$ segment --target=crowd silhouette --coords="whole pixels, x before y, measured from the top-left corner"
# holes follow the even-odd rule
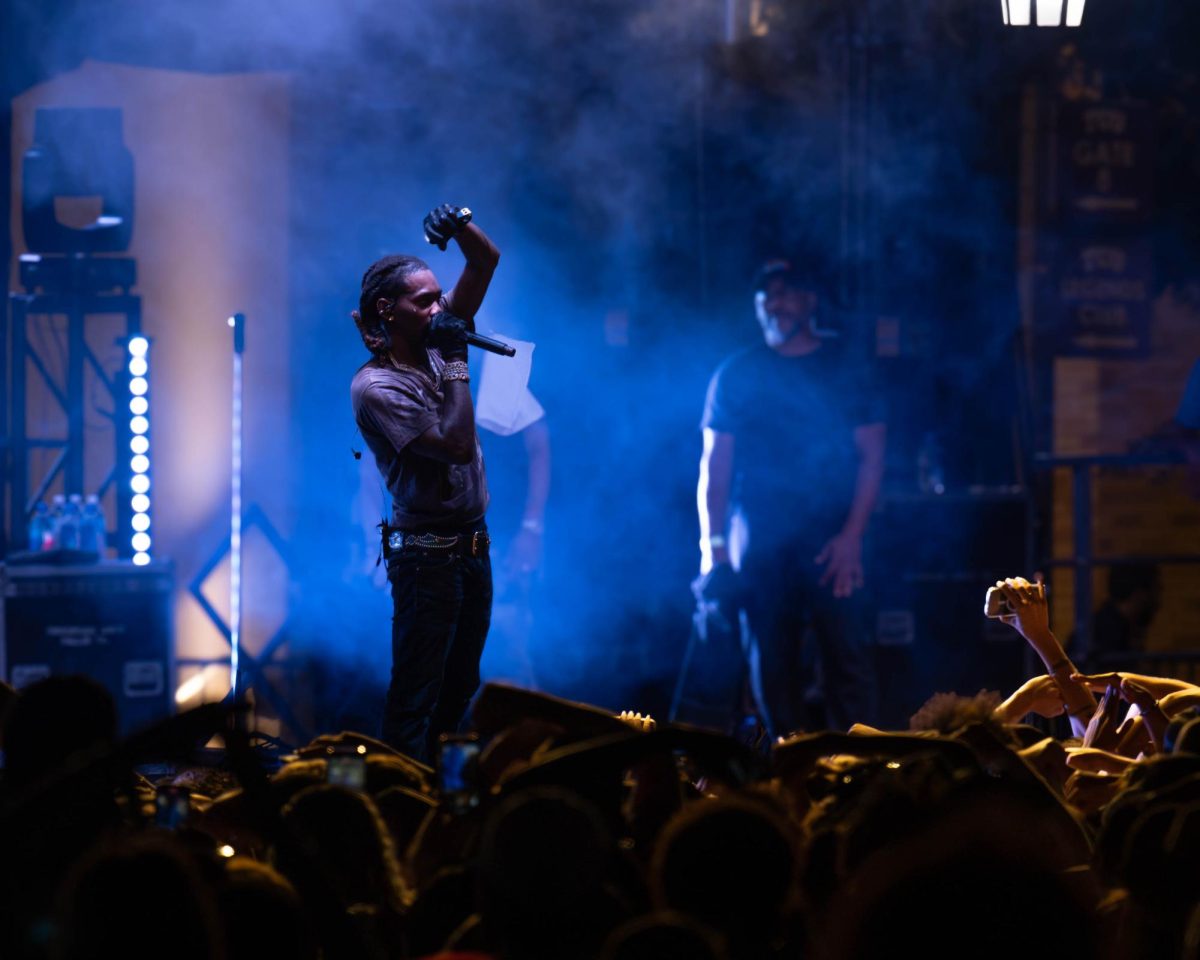
[[[480,749],[449,796],[436,771],[361,733],[328,734],[271,764],[230,705],[206,705],[121,742],[113,702],[101,686],[83,677],[54,677],[0,698],[5,766],[0,787],[0,957],[73,959],[135,956],[151,950],[185,958],[495,958],[499,960],[766,960],[770,958],[994,957],[1007,959],[1200,958],[1200,687],[1166,677],[1078,673],[1049,640],[1044,592],[1016,577],[996,585],[1012,603],[1006,618],[1050,664],[1010,695],[938,693],[913,717],[908,730],[798,731],[773,743],[742,743],[715,731],[666,725],[500,684],[483,688],[470,718]],[[224,738],[221,764],[198,764],[194,748],[217,732]],[[172,773],[153,782],[142,773],[151,757]]]

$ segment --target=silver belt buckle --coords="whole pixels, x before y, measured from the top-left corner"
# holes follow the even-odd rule
[[[389,551],[398,551],[402,549],[404,545],[404,535],[403,531],[395,530],[389,533],[388,540],[388,545]]]

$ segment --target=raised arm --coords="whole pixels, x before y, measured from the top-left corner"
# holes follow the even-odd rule
[[[451,205],[444,205],[427,216],[426,232],[431,242],[436,242],[433,237],[452,237],[458,245],[466,260],[460,277],[445,298],[447,309],[453,314],[466,320],[473,330],[473,320],[480,307],[500,258],[499,250],[475,222],[462,226],[452,216],[448,219],[437,219],[438,212],[443,212]],[[434,222],[431,236],[430,221]]]
[[[1015,613],[1000,619],[1018,630],[1043,662],[1048,672],[1060,689],[1075,735],[1082,735],[1096,707],[1096,701],[1089,688],[1083,683],[1072,678],[1078,673],[1050,628],[1048,608],[1043,585],[1017,577],[997,582],[996,586],[1004,593]]]

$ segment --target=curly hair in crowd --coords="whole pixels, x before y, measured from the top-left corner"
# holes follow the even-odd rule
[[[995,711],[1002,699],[998,692],[981,690],[977,695],[971,696],[943,692],[934,694],[910,719],[909,729],[913,731],[935,731],[942,734],[951,734],[975,722],[991,722]]]

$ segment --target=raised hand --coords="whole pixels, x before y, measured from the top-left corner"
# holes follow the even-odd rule
[[[1107,804],[1119,791],[1122,781],[1118,776],[1079,770],[1069,776],[1064,788],[1064,798],[1072,805],[1085,813],[1091,813],[1099,810]]]
[[[427,242],[436,245],[442,252],[446,249],[448,241],[463,229],[469,221],[471,215],[469,209],[446,203],[439,206],[426,215],[423,222],[424,235]]]
[[[1061,690],[1054,677],[1047,675],[1039,675],[1029,679],[1008,698],[996,708],[995,715],[1002,722],[1009,723],[1016,722],[1029,713],[1035,713],[1043,717],[1050,718],[1062,714],[1066,707]]]
[[[1173,693],[1190,691],[1200,694],[1200,687],[1185,681],[1172,678],[1138,674],[1124,671],[1116,671],[1089,675],[1077,673],[1072,675],[1072,679],[1084,684],[1090,688],[1099,692],[1110,686],[1118,686],[1125,680],[1131,680],[1143,687],[1160,700]]]
[[[1083,739],[1083,746],[1114,751],[1119,743],[1120,711],[1120,698],[1116,688],[1108,688],[1088,723]]]
[[[1140,712],[1150,737],[1156,750],[1162,750],[1169,719],[1159,706],[1158,701],[1145,687],[1131,679],[1125,677],[1118,688],[1123,699],[1137,707]]]
[[[1066,764],[1073,769],[1102,774],[1118,774],[1137,761],[1133,758],[1125,756],[1119,753],[1087,747],[1072,747],[1067,749]]]
[[[1014,613],[1000,618],[1004,622],[1014,627],[1029,641],[1035,644],[1042,641],[1049,632],[1049,615],[1044,586],[1040,583],[1031,583],[1023,577],[1016,577],[997,582],[996,587],[1004,593]]]

